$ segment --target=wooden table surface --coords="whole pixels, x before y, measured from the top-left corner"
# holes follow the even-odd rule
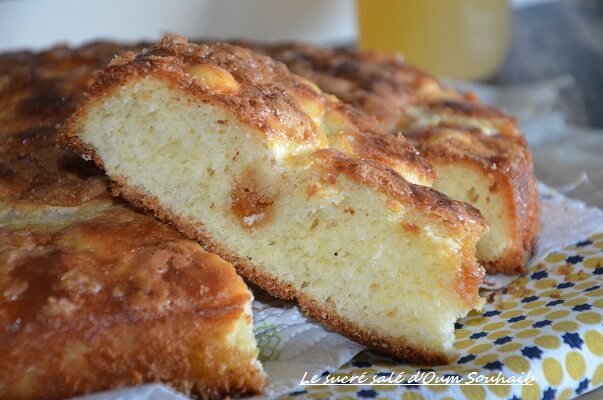
[[[557,77],[561,75],[572,75],[576,82],[576,86],[566,91],[560,105],[572,124],[603,128],[603,0],[564,0],[551,2],[520,9],[514,12],[513,27],[513,34],[509,51],[501,70],[488,82],[495,84],[520,84],[540,81]]]

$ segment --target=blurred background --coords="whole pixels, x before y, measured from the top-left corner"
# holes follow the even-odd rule
[[[0,51],[37,50],[61,43],[73,46],[99,39],[127,42],[154,41],[168,33],[178,33],[192,38],[243,39],[271,42],[300,41],[323,45],[402,52],[408,61],[447,80],[452,85],[465,90],[476,90],[483,100],[516,116],[533,149],[537,175],[541,181],[592,205],[603,206],[603,130],[603,0],[595,0],[251,0],[0,0]]]

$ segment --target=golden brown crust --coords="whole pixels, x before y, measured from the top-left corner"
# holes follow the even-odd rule
[[[402,339],[383,336],[378,331],[369,331],[346,319],[338,314],[335,307],[325,308],[313,299],[301,292],[264,272],[263,268],[252,260],[241,256],[224,244],[217,241],[207,232],[201,223],[193,223],[183,219],[163,208],[156,199],[123,184],[124,180],[116,178],[112,185],[113,193],[122,197],[137,207],[152,212],[155,216],[183,233],[186,237],[203,243],[205,248],[219,255],[233,264],[240,274],[272,295],[284,299],[297,301],[303,311],[323,324],[379,352],[389,355],[393,355],[408,361],[432,365],[447,363],[451,361],[451,355],[427,350],[413,346]]]
[[[305,77],[314,82],[326,92],[334,94],[343,100],[377,117],[381,125],[388,130],[395,128],[403,115],[404,109],[402,105],[410,104],[428,99],[458,99],[463,97],[458,93],[447,89],[434,77],[404,62],[402,56],[371,52],[359,52],[343,49],[335,50],[300,44],[284,44],[273,46],[263,46],[255,44],[247,44],[252,48],[271,56],[287,65],[293,72]]]
[[[204,252],[191,242],[182,239],[177,233],[149,218],[133,212],[125,207],[112,207],[87,220],[70,224],[58,229],[41,225],[29,225],[19,229],[2,230],[0,280],[4,290],[19,288],[9,300],[0,302],[0,331],[5,339],[23,332],[33,333],[50,326],[60,326],[65,329],[77,324],[103,325],[99,321],[104,319],[136,321],[163,317],[183,312],[219,313],[221,309],[244,307],[251,296],[235,273],[229,273],[228,264],[214,255]],[[64,304],[58,310],[50,309],[58,304]],[[59,303],[51,305],[51,298]]]
[[[338,134],[345,138],[350,151],[357,157],[384,162],[402,174],[408,173],[427,182],[433,180],[434,174],[428,162],[403,138],[393,139],[380,128],[376,120],[360,111],[319,92],[305,80],[289,73],[285,65],[246,49],[228,44],[196,45],[180,37],[167,37],[157,45],[140,54],[129,53],[113,60],[89,91],[90,103],[107,93],[111,89],[151,73],[197,97],[203,102],[210,102],[225,107],[240,120],[264,133],[268,140],[286,143],[291,153],[299,154],[329,145],[327,136]],[[195,68],[205,65],[214,67],[235,79],[236,88],[226,91],[211,86],[206,81],[195,76]],[[75,135],[77,128],[71,121],[78,121],[85,107],[80,107],[67,122],[60,138],[63,146],[69,148],[70,137]],[[327,129],[319,122],[328,113],[342,116],[341,128]],[[355,137],[351,141],[346,137]]]
[[[377,52],[359,52],[344,49],[334,50],[299,44],[285,44],[273,46],[263,46],[250,43],[250,46],[284,63],[294,72],[311,80],[326,92],[334,94],[346,102],[355,106],[376,117],[385,129],[394,133],[399,129],[404,128],[406,122],[412,122],[413,118],[408,111],[415,106],[425,107],[426,112],[436,115],[451,115],[468,118],[482,118],[495,122],[504,131],[510,134],[518,134],[513,119],[493,108],[482,105],[473,93],[464,95],[446,87],[434,77],[404,62],[400,55],[389,55]]]
[[[242,355],[232,347],[220,347],[238,319],[247,318],[243,308],[250,300],[250,294],[242,280],[229,265],[150,217],[142,215],[110,196],[106,177],[94,164],[54,146],[57,128],[84,97],[83,91],[92,83],[96,69],[104,66],[115,54],[130,48],[111,44],[95,43],[76,50],[57,48],[41,53],[0,54],[0,354],[0,398],[55,399],[138,383],[163,382],[183,392],[202,398],[260,392],[265,379],[259,366],[252,365],[255,354]],[[195,363],[191,358],[191,349],[204,350]],[[222,374],[224,364],[240,366]]]
[[[484,263],[489,274],[500,272],[511,274],[525,271],[525,265],[535,247],[540,228],[539,215],[539,201],[531,156],[526,143],[512,118],[490,107],[482,105],[474,94],[462,95],[445,87],[433,77],[405,63],[401,57],[369,52],[360,53],[346,50],[330,50],[304,45],[252,46],[285,63],[293,71],[313,81],[323,89],[377,117],[383,127],[393,133],[401,132],[433,163],[469,163],[490,175],[508,198],[509,214],[515,216],[516,236],[513,246],[497,261]],[[434,144],[430,131],[444,128],[455,129],[462,134],[468,134],[468,140],[455,139]],[[430,122],[423,122],[424,117]]]
[[[93,81],[95,71],[103,67],[117,54],[126,50],[139,50],[143,45],[121,46],[110,43],[96,42],[74,50],[63,47],[56,47],[50,50],[37,53],[29,52],[9,53],[0,55],[0,136],[0,160],[10,157],[15,158],[41,147],[45,147],[53,142],[57,128],[84,97],[84,92]]]
[[[106,177],[94,165],[83,160],[75,155],[56,148],[52,146],[39,149],[17,159],[8,161],[0,161],[0,198],[6,206],[13,205],[37,204],[41,206],[75,207],[93,200],[109,200],[110,196],[107,190]]]
[[[30,386],[24,397],[62,398],[92,391],[146,382],[162,382],[182,391],[199,395],[238,394],[259,387],[262,380],[260,370],[248,369],[248,376],[234,374],[230,382],[221,371],[221,366],[237,364],[233,348],[220,348],[244,312],[244,306],[250,302],[250,294],[243,281],[226,262],[152,219],[122,207],[107,209],[85,221],[73,223],[58,229],[41,225],[28,225],[21,229],[0,230],[0,292],[4,294],[0,301],[0,349],[3,355],[0,365],[0,383],[15,382],[16,387],[3,389],[5,394],[19,397],[21,379],[30,379]],[[202,380],[189,352],[200,350],[206,353]],[[66,360],[64,354],[74,351],[77,344],[83,353]],[[35,379],[27,378],[26,370],[36,370]]]
[[[8,384],[9,393],[0,390],[0,395],[8,399],[30,399],[59,400],[97,391],[153,382],[161,382],[195,399],[230,398],[227,394],[238,396],[260,392],[258,385],[266,379],[257,368],[249,368],[247,376],[235,369],[224,371],[220,375],[212,374],[212,370],[220,370],[225,360],[234,366],[241,362],[241,356],[231,348],[220,348],[211,342],[215,337],[225,337],[232,325],[214,321],[213,317],[187,313],[171,317],[138,322],[134,324],[114,324],[105,326],[102,335],[92,329],[64,332],[53,332],[13,342],[13,346],[24,351],[16,360],[11,349],[2,353],[7,357],[1,362],[3,369],[0,373],[0,378]],[[198,370],[192,365],[190,349],[194,346],[206,346],[208,351],[200,356],[215,357],[216,363],[207,369]],[[83,364],[67,366],[67,362],[61,362],[67,354],[61,349],[68,349],[78,355],[77,351],[86,349],[81,343],[99,350],[87,354],[82,360]],[[39,371],[34,378],[24,373],[27,365]],[[123,337],[137,338],[130,342],[121,341]],[[77,340],[81,337],[85,339],[81,342]],[[29,382],[23,376],[29,376]]]

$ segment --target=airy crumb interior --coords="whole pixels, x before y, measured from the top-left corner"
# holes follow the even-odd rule
[[[477,243],[477,257],[479,261],[493,262],[499,259],[513,243],[513,232],[511,228],[512,216],[508,215],[506,204],[502,193],[490,190],[491,183],[487,176],[482,172],[469,166],[434,163],[438,177],[432,187],[456,200],[467,202],[478,208],[489,225],[489,232]]]

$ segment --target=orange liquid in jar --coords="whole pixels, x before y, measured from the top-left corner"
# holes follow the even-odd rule
[[[403,54],[408,62],[438,76],[456,79],[479,80],[492,76],[500,66],[507,50],[509,41],[511,20],[510,6],[507,0],[358,0],[359,46],[363,50],[371,49],[389,52],[398,52]]]

